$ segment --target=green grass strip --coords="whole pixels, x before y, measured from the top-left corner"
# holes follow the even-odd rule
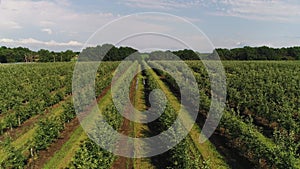
[[[60,168],[64,168],[68,167],[77,150],[80,148],[81,142],[87,139],[89,139],[88,138],[85,132],[81,126],[79,126],[74,132],[69,139],[58,152],[56,152],[52,158],[45,164],[43,168],[45,169]],[[100,112],[104,110],[106,106],[107,104],[108,106],[111,101],[111,95],[110,91],[99,101],[98,105]],[[95,118],[94,116],[89,116],[84,119],[84,121],[93,121],[91,120]],[[98,109],[96,107],[92,109]],[[93,112],[92,115],[96,115]]]
[[[219,168],[217,169],[224,168],[230,168],[226,162],[223,156],[218,152],[213,144],[208,140],[204,143],[200,144],[199,139],[201,131],[201,130],[198,125],[194,125],[191,130],[189,134],[190,137],[192,141],[193,142],[205,161],[209,161],[209,166],[214,169],[215,168]],[[158,83],[161,89],[165,94],[168,100],[175,110],[180,110],[181,106],[182,106],[179,102],[178,100],[171,91],[152,69],[149,69],[149,71],[154,78]],[[183,124],[186,123],[190,123],[193,121],[191,117],[185,116],[182,120]],[[183,114],[188,115],[187,111],[183,108]]]
[[[86,134],[81,126],[79,126],[74,132],[71,136],[70,138],[63,146],[59,151],[55,153],[51,160],[46,163],[43,168],[45,169],[62,168],[66,168],[78,149],[82,141],[83,141],[88,138]]]
[[[37,127],[38,126],[33,125],[33,127],[25,133],[20,136],[10,144],[17,149],[21,149],[24,151],[22,152],[28,151],[27,147],[30,143],[30,142],[34,135],[36,131]],[[50,116],[57,116],[64,112],[62,107],[63,103],[64,102],[70,99],[70,98],[66,100],[61,102],[58,107],[52,109],[44,118],[46,118]],[[8,155],[4,148],[1,148],[0,155],[0,163],[7,159]]]

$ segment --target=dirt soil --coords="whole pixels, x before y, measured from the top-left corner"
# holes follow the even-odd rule
[[[30,159],[27,168],[35,169],[39,169],[43,167],[46,162],[50,160],[53,155],[62,148],[62,147],[70,138],[73,133],[80,125],[80,123],[77,117],[70,122],[66,124],[64,129],[61,133],[58,139],[54,142],[45,150],[40,151],[38,154],[38,159],[34,160]],[[107,93],[110,90],[110,86],[107,86],[97,98],[97,102],[99,102]],[[94,105],[90,105],[87,110],[83,113],[81,114],[84,116],[88,114],[87,112],[92,109]]]
[[[112,163],[111,169],[133,169],[133,159],[120,156]],[[133,128],[131,125],[131,121],[126,118],[123,118],[123,122],[121,127],[118,132],[128,136],[133,132]],[[131,84],[130,89],[130,98],[132,104],[134,101],[134,99],[136,87],[137,76],[135,76]],[[128,145],[127,140],[120,140],[117,144],[116,146],[122,149],[119,151],[132,151],[128,149],[128,146],[124,146],[124,145]],[[132,113],[128,108],[124,108],[126,109],[124,110],[126,114]]]
[[[14,140],[20,135],[27,131],[37,122],[48,114],[49,114],[49,108],[47,108],[44,113],[36,115],[30,118],[23,123],[19,126],[17,128],[13,128],[11,131],[10,129],[6,130],[4,134],[0,136],[0,141],[6,140],[4,139],[7,138],[12,138],[10,139]],[[50,107],[50,109],[52,109],[56,108],[63,102],[67,99],[67,97],[62,101]]]

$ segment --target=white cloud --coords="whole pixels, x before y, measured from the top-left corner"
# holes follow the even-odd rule
[[[176,23],[181,22],[182,19],[186,20],[190,22],[202,22],[202,20],[198,18],[187,17],[183,17],[169,14],[171,15],[169,16],[167,13],[167,15],[164,13],[157,12],[153,12],[153,15],[147,15],[149,16],[143,15],[141,16],[143,17],[137,17],[137,19],[143,20],[145,21],[146,19],[149,23],[151,22],[155,23],[156,22],[167,22],[172,23],[170,22]],[[171,16],[175,16],[173,17],[169,17]],[[145,15],[147,13],[146,11]]]
[[[252,1],[244,0],[221,0],[214,3],[217,7],[217,12],[212,12],[216,15],[225,16],[230,16],[256,20],[265,20],[285,22],[291,22],[300,21],[300,5],[299,1],[289,0],[286,1],[282,0],[250,0]]]
[[[56,3],[62,6],[70,6],[71,4],[69,0],[54,0]]]
[[[9,43],[10,46],[30,46],[34,45],[34,48],[58,49],[55,47],[71,47],[72,49],[79,50],[81,46],[93,33],[106,24],[120,17],[120,15],[109,13],[102,13],[80,12],[74,10],[69,6],[71,1],[65,0],[62,2],[42,0],[38,1],[34,0],[4,0],[0,7],[1,12],[0,19],[0,38],[13,39],[20,39]],[[149,32],[161,32],[166,33],[173,29],[179,20],[168,18],[166,24],[166,19],[158,15],[148,15],[151,17],[145,18],[136,17],[126,21],[118,21],[120,22],[119,26],[112,29],[110,33],[98,37],[97,44],[106,43],[115,43],[123,37],[122,32],[125,32],[129,30],[134,33],[139,30],[145,30]],[[23,28],[18,32],[12,31],[11,26],[6,26],[2,24],[6,22],[10,22]],[[177,2],[173,1],[167,1],[160,4],[166,6],[175,7]],[[152,1],[148,1],[142,0],[141,3],[152,3]],[[187,7],[187,3],[182,3],[181,7]],[[54,41],[49,41],[49,34],[53,40]],[[193,21],[199,21],[195,19],[189,19]],[[61,41],[68,41],[63,44]],[[164,44],[156,44],[159,46]],[[142,42],[146,44],[149,42]]]
[[[0,39],[0,43],[4,43],[5,45],[12,46],[17,46],[22,45],[20,46],[35,45],[40,45],[44,47],[50,46],[55,47],[59,47],[57,46],[63,47],[61,46],[68,47],[81,47],[83,44],[79,42],[75,41],[63,42],[57,42],[53,40],[49,41],[43,41],[32,38],[22,39],[15,40],[13,39],[2,38],[4,39]]]
[[[160,9],[165,10],[183,8],[189,8],[200,4],[200,1],[198,0],[177,1],[174,0],[124,0],[120,2],[120,4],[124,4],[128,6],[133,7],[149,9]]]
[[[46,48],[52,50],[63,50],[62,46],[66,48],[70,47],[75,50],[80,50],[81,43],[87,40],[91,34],[95,32],[99,28],[110,21],[119,17],[114,15],[111,13],[89,13],[79,12],[71,9],[69,0],[57,0],[53,1],[43,0],[2,0],[0,7],[0,38],[2,38],[1,43],[4,43],[3,39],[18,39],[22,38],[25,40],[15,40],[9,44],[11,47],[20,45],[30,47],[33,45],[34,49]],[[51,39],[56,41],[48,41],[51,34]],[[58,43],[61,41],[68,41],[64,43]],[[36,37],[42,41],[36,40]],[[28,41],[28,45],[24,42]],[[52,31],[55,30],[55,33]]]
[[[21,26],[20,25],[20,24],[14,21],[13,21],[4,20],[0,22],[0,27],[4,27],[10,29],[20,29],[23,27]]]
[[[55,25],[55,23],[50,21],[45,21],[47,20],[43,21],[45,20],[41,21],[40,20],[39,25],[43,27],[43,26],[48,27],[46,26],[51,26]]]
[[[210,44],[205,37],[200,31],[184,20],[174,17],[171,15],[167,15],[159,13],[146,13],[138,15],[133,15],[130,17],[126,17],[121,20],[114,22],[108,27],[103,29],[91,39],[88,43],[89,44],[115,43],[120,41],[122,39],[119,45],[126,46],[132,46],[140,50],[144,50],[148,48],[160,48],[169,49],[182,48],[182,44],[186,43],[192,48],[196,50],[203,51],[210,51],[211,47]]]
[[[299,43],[299,39],[295,39],[284,40],[278,39],[274,40],[268,39],[258,39],[252,40],[240,38],[241,39],[223,38],[213,38],[212,41],[214,44],[216,48],[238,48],[246,46],[252,46],[256,47],[261,46],[265,46],[277,48],[285,47],[289,47],[294,46]]]
[[[49,28],[45,28],[40,31],[45,32],[49,34],[50,35],[54,32]]]
[[[0,42],[3,43],[13,43],[15,41],[12,39],[2,38],[4,39],[0,39]]]
[[[11,31],[12,28],[17,29],[24,28],[34,30],[38,29],[39,30],[45,29],[45,28],[53,30],[57,30],[57,32],[82,32],[91,34],[100,27],[113,19],[118,18],[111,13],[80,13],[73,10],[69,7],[70,1],[66,0],[62,1],[53,1],[41,0],[37,1],[33,0],[3,0],[0,6],[0,21],[0,37],[2,32],[6,32]],[[51,32],[47,29],[47,33]]]

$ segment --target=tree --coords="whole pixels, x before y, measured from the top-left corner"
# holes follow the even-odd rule
[[[61,61],[67,62],[71,61],[72,58],[76,56],[76,55],[73,51],[69,50],[68,50],[64,52],[63,51],[60,55],[61,57]]]
[[[300,47],[290,47],[292,48],[288,48],[287,51],[288,55],[291,57],[295,58],[296,60],[300,60]]]
[[[54,61],[53,57],[50,51],[43,49],[42,49],[37,52],[37,53],[39,57],[39,62],[49,62]]]

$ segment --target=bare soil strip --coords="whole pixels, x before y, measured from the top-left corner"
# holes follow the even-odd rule
[[[229,168],[229,167],[224,158],[216,149],[214,145],[209,141],[205,141],[207,142],[201,144],[199,143],[199,139],[201,131],[200,127],[198,125],[194,125],[189,133],[189,136],[192,142],[201,154],[204,160],[206,161],[210,161],[210,167],[213,168],[219,168],[220,166],[224,168]],[[181,105],[177,98],[174,94],[168,87],[154,71],[155,70],[149,70],[151,74],[156,80],[160,86],[162,91],[163,91],[170,102],[170,104],[176,109],[174,110],[179,110],[181,106]],[[192,121],[188,115],[188,112],[187,115],[182,120],[183,123],[192,122]],[[186,112],[186,108],[184,108],[185,110]]]
[[[64,129],[61,133],[59,139],[58,139],[54,142],[45,150],[40,151],[38,154],[38,159],[29,159],[28,164],[26,168],[35,169],[39,169],[43,167],[54,155],[57,151],[59,151],[62,147],[70,138],[73,132],[79,127],[80,127],[80,123],[78,119],[78,117],[74,118],[70,123],[66,124]],[[80,118],[85,117],[89,114],[90,111],[94,108],[97,103],[99,103],[102,98],[110,91],[112,85],[108,85],[101,93],[96,99],[96,102],[95,102],[89,106],[87,108],[84,112],[80,114]],[[122,72],[125,73],[128,69],[128,68]],[[111,82],[114,83],[116,82]]]
[[[222,130],[226,130],[223,128],[222,127],[219,131],[218,128],[214,133],[209,139],[214,145],[219,153],[224,157],[229,165],[232,169],[239,169],[241,168],[246,169],[250,169],[254,168],[254,165],[245,157],[239,154],[238,150],[237,150],[233,148],[228,144],[229,142],[229,138],[226,138],[226,136],[222,134]],[[197,120],[197,124],[201,127],[202,127],[205,121],[206,117],[206,112],[199,111],[198,119]]]
[[[79,127],[80,127],[80,123],[77,117],[76,118],[71,121],[71,122],[66,124],[64,129],[61,133],[58,139],[54,142],[45,150],[40,151],[38,154],[38,159],[34,160],[29,160],[29,164],[28,164],[27,168],[39,169],[43,167],[46,162],[51,159],[51,158],[56,152],[60,150],[63,145],[67,142],[74,131]],[[110,89],[111,85],[107,86],[97,98],[97,102],[99,102],[107,93]],[[92,109],[94,106],[95,105],[91,105],[88,109]],[[84,113],[82,114],[86,115],[89,113]],[[88,110],[85,111],[88,112]]]
[[[39,156],[37,160],[33,161],[33,163],[29,163],[28,168],[33,168],[38,169],[42,168],[45,163],[54,155],[56,151],[60,150],[64,143],[68,141],[74,130],[78,128],[80,124],[77,118],[74,118],[70,123],[66,124],[65,128],[60,135],[60,136],[54,143],[49,146],[47,150],[40,151],[38,154]]]
[[[58,107],[63,103],[70,98],[70,95],[63,98],[65,99],[56,104],[52,106],[47,108],[44,113],[36,115],[30,118],[23,123],[19,126],[16,128],[11,129],[13,130],[7,130],[4,134],[0,136],[0,141],[6,140],[4,139],[6,138],[11,138],[9,139],[14,140],[19,136],[23,134],[34,126],[34,124],[40,120],[41,119],[48,115],[51,111],[50,110]]]
[[[111,169],[133,169],[133,159],[120,156],[112,163]],[[125,135],[130,136],[133,134],[133,126],[131,125],[131,121],[126,118],[123,118],[123,122],[121,128],[119,129],[119,133],[121,133]],[[137,76],[135,76],[131,84],[130,89],[130,100],[132,104],[134,101],[136,91]],[[123,152],[128,151],[133,151],[128,149],[130,147],[125,145],[128,145],[127,140],[119,140],[116,146]],[[124,111],[124,112],[128,114],[132,113],[127,107],[129,106],[127,106]]]

